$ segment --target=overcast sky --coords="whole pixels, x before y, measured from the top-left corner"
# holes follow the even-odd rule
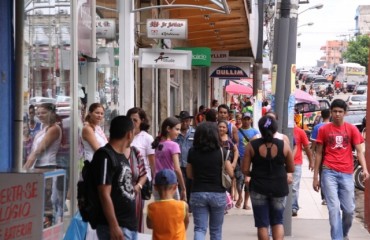
[[[298,28],[298,33],[302,33],[297,38],[297,42],[301,42],[301,48],[297,48],[297,54],[296,61],[297,67],[316,66],[316,62],[320,57],[325,56],[324,52],[320,51],[320,47],[325,45],[327,40],[340,40],[347,39],[355,33],[355,20],[356,10],[359,5],[370,5],[370,0],[310,0],[308,4],[300,4],[299,13],[310,7],[323,2],[324,6],[322,9],[314,9],[306,11],[299,16],[298,22],[298,26],[310,22],[315,24],[311,26],[303,26]]]

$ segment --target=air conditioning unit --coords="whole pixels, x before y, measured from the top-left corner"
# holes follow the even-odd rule
[[[42,15],[42,10],[35,10],[35,15]]]

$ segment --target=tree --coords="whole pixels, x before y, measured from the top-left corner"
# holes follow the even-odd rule
[[[358,63],[359,64],[366,67],[366,74],[368,70],[368,56],[369,51],[370,37],[366,35],[360,35],[355,38],[349,42],[347,49],[347,50],[342,53],[342,57],[348,62]]]

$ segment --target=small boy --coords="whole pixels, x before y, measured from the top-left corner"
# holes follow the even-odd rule
[[[148,205],[147,222],[148,228],[153,229],[153,240],[186,240],[186,231],[189,221],[188,206],[186,202],[173,199],[173,197],[177,189],[177,178],[175,172],[169,169],[164,169],[156,174],[154,187],[158,192],[161,199]]]

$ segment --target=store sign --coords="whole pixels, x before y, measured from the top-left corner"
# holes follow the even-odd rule
[[[76,7],[77,5],[77,29],[78,37],[77,35],[78,47],[78,51],[85,54],[89,56],[91,56],[92,52],[92,37],[96,37],[92,35],[92,8],[91,4],[92,0],[77,0]]]
[[[224,65],[226,66],[221,66],[214,70],[210,76],[210,77],[215,78],[228,79],[235,78],[239,79],[244,78],[248,78],[248,76],[245,72],[244,70],[237,66],[231,65]]]
[[[192,52],[190,51],[179,50],[159,49],[148,49],[139,49],[139,67],[144,68],[158,68],[173,69],[177,69],[190,70],[191,68]]]
[[[211,50],[210,48],[202,47],[193,48],[189,48],[177,47],[179,48],[174,48],[180,50],[185,50],[192,51],[192,66],[200,66],[209,67],[211,64]]]
[[[187,35],[188,31],[187,26],[187,20],[185,19],[147,19],[147,37],[150,38],[155,38],[160,39],[164,38],[171,39],[169,38],[176,39],[187,39]]]
[[[211,56],[211,61],[214,62],[227,62],[229,59],[229,51],[212,51]]]
[[[97,19],[96,22],[96,36],[97,38],[112,39],[116,39],[116,26],[115,19]]]

